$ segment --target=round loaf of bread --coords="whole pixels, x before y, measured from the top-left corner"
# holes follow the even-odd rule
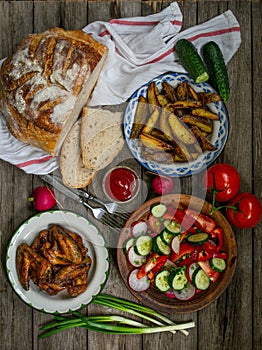
[[[17,139],[42,149],[52,155],[58,155],[65,137],[77,119],[83,107],[87,102],[96,83],[107,56],[107,48],[82,31],[67,31],[60,28],[53,28],[39,34],[31,34],[22,41],[15,52],[4,61],[0,71],[1,92],[0,97],[0,108],[6,120],[9,130]]]

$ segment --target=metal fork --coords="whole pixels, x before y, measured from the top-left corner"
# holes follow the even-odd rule
[[[116,202],[106,202],[101,200],[96,197],[93,196],[84,190],[78,189],[78,193],[84,198],[88,200],[90,200],[102,205],[102,206],[106,208],[107,212],[111,214],[120,213],[125,214],[123,213],[127,213],[123,210],[122,210]]]
[[[117,226],[123,226],[125,222],[129,218],[130,214],[125,211],[120,212],[116,211],[117,209],[117,203],[106,203],[90,195],[86,192],[82,190],[69,188],[63,184],[60,178],[54,175],[53,176],[49,175],[42,175],[41,178],[46,182],[62,193],[71,198],[82,204],[89,209],[90,209],[94,217],[99,220],[103,223],[112,227]],[[103,205],[107,209],[105,210],[100,207],[95,207],[90,204],[87,200],[92,200],[97,202]]]
[[[124,213],[114,215],[107,212],[107,211],[100,207],[95,207],[91,206],[88,202],[83,199],[81,200],[82,204],[90,210],[95,218],[103,223],[103,224],[108,225],[115,228],[118,227],[123,227],[125,223],[129,217],[129,213]]]

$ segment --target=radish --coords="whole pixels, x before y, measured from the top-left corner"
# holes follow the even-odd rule
[[[138,237],[147,233],[148,226],[147,225],[146,221],[142,220],[140,220],[132,223],[131,227],[131,231],[134,237]]]
[[[154,177],[152,181],[152,187],[154,191],[158,194],[162,195],[171,193],[173,189],[174,185],[174,179],[169,177],[157,175],[157,176]]]
[[[34,189],[32,197],[28,198],[29,201],[34,203],[33,204],[34,208],[39,211],[43,211],[48,210],[52,208],[56,205],[56,199],[53,190],[48,187],[44,186],[39,186]]]
[[[178,291],[176,290],[174,290],[174,294],[176,298],[183,301],[188,300],[190,300],[195,295],[196,291],[196,289],[192,284],[188,283],[187,287],[183,289]]]
[[[134,249],[134,246],[132,246],[128,249],[127,256],[128,260],[131,265],[135,267],[139,267],[143,265],[143,262],[144,264],[146,260],[145,257],[137,254],[136,253]]]
[[[136,269],[134,270],[132,270],[128,278],[128,283],[131,289],[135,291],[136,292],[141,292],[145,291],[149,288],[150,284],[149,280],[147,276],[145,276],[139,279],[137,277],[137,272],[140,270]]]

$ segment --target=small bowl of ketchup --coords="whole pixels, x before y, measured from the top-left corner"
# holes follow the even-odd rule
[[[139,183],[137,174],[133,170],[128,167],[124,166],[118,166],[109,170],[105,175],[103,179],[103,189],[108,198],[117,202],[127,202],[133,199],[137,194],[139,190]]]

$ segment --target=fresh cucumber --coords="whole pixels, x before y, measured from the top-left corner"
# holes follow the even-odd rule
[[[171,242],[174,236],[174,235],[170,233],[170,232],[165,229],[161,232],[161,237],[164,243],[168,244],[169,246]]]
[[[147,255],[151,252],[152,246],[152,237],[151,237],[147,235],[143,235],[139,237],[138,237],[135,242],[134,248],[136,253],[142,256],[146,256]]]
[[[192,278],[193,283],[197,289],[202,290],[207,290],[210,285],[210,280],[206,273],[200,268],[199,268],[194,271]]]
[[[181,290],[185,287],[188,282],[184,268],[175,268],[170,274],[168,280],[170,286],[175,290]]]
[[[124,250],[125,253],[127,253],[130,247],[134,245],[134,243],[135,239],[133,238],[128,239],[125,243]]]
[[[161,237],[161,235],[157,235],[153,240],[153,242],[152,249],[157,253],[161,255],[169,255],[171,253],[171,249],[169,245],[164,242]]]
[[[153,206],[152,205],[151,211],[152,215],[157,218],[158,218],[162,217],[165,213],[167,209],[166,205],[161,203],[160,203],[158,204],[157,204]]]
[[[179,234],[181,231],[181,225],[177,222],[174,220],[164,220],[163,224],[167,231],[171,233],[172,234]]]
[[[210,264],[211,268],[215,271],[220,272],[224,271],[226,268],[226,264],[225,260],[220,258],[215,258],[215,257],[210,260]]]
[[[207,242],[209,237],[207,233],[196,233],[198,234],[193,234],[188,237],[187,240],[190,244],[196,245],[200,245],[206,242]]]
[[[209,78],[206,68],[203,61],[202,60],[195,47],[191,42],[186,39],[179,39],[175,46],[175,51],[180,61],[183,66],[188,72],[196,83],[206,82]]]
[[[168,278],[170,274],[171,273],[167,270],[163,270],[159,272],[158,272],[155,277],[154,282],[155,287],[162,292],[165,292],[170,289],[169,283],[168,282]]]
[[[203,58],[206,64],[209,77],[209,81],[211,85],[215,88],[222,98],[225,103],[228,100],[230,92],[229,79],[227,69],[224,60],[223,55],[218,45],[213,41],[206,43],[202,48]]]

